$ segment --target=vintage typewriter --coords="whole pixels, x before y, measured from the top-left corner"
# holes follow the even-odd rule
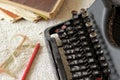
[[[58,80],[120,80],[120,74],[119,76],[120,70],[119,62],[120,52],[120,25],[120,10],[119,6],[116,6],[112,1],[106,0],[96,0],[91,7],[86,10],[82,8],[79,14],[77,11],[72,11],[72,17],[71,19],[64,22],[55,26],[48,28],[45,31],[45,36],[46,44],[50,53],[52,57],[54,66],[56,71],[56,75],[58,76]],[[60,42],[59,44],[57,43]]]

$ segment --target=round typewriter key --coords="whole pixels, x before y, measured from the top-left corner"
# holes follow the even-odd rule
[[[91,34],[90,32],[90,37],[93,38],[94,38],[98,35],[94,32],[92,32]]]
[[[92,74],[96,77],[100,76],[100,74],[101,76],[100,71],[96,70],[94,70]]]
[[[82,50],[78,47],[77,46],[74,50],[76,51],[74,52],[80,52]]]
[[[96,54],[99,55],[103,55],[104,51],[102,50],[97,50]]]
[[[86,36],[80,36],[80,40],[82,41],[86,40]]]
[[[79,16],[78,15],[74,15],[73,18],[74,20],[73,21],[79,20]]]
[[[78,60],[79,65],[80,64],[84,64],[84,62],[81,58],[80,60]]]
[[[93,80],[93,79],[89,77],[85,77],[84,80]]]
[[[63,46],[64,51],[65,50],[72,49],[72,46],[67,44]]]
[[[87,71],[83,71],[82,74],[84,76],[88,76],[89,75]]]
[[[111,70],[109,69],[104,69],[103,72],[104,74],[109,75],[111,72]]]
[[[67,34],[69,35],[73,35],[75,33],[72,29],[71,31],[68,31]]]
[[[70,12],[73,14],[71,15],[77,15],[78,13],[78,12],[74,10]]]
[[[75,72],[80,71],[80,67],[78,66],[74,66],[72,67],[71,68],[71,72]]]
[[[74,20],[73,24],[76,26],[77,24],[78,26],[80,22],[79,19],[78,20]],[[78,18],[79,18],[79,17],[78,16]]]
[[[102,64],[101,62],[101,67],[103,68],[108,67],[108,63],[107,62],[103,62]]]
[[[84,18],[84,21],[85,23],[90,22],[90,18],[88,16]]]
[[[88,61],[90,63],[94,63],[96,61],[92,58],[89,58]]]
[[[66,31],[72,31],[73,29],[74,28],[70,26],[66,28]]]
[[[84,35],[84,31],[79,31],[78,34],[79,35],[81,36]]]
[[[95,46],[94,44],[94,48],[98,50],[99,49],[101,49],[101,45],[100,44],[96,44]]]
[[[90,33],[92,33],[96,31],[92,28],[89,28],[88,31]]]
[[[99,43],[99,41],[96,37],[95,39],[92,39],[92,43],[95,43],[93,44]]]
[[[59,36],[62,40],[63,39],[67,38],[67,34],[64,32],[63,34],[59,34]]]
[[[78,58],[82,58],[83,55],[81,54],[76,54],[77,59]]]
[[[92,22],[87,22],[86,25],[87,28],[91,28],[93,24]]]
[[[78,25],[75,27],[77,30],[81,30],[82,28],[82,26]]]
[[[101,61],[106,61],[105,57],[104,56],[100,56],[99,59]]]
[[[88,68],[84,65],[79,66],[81,67],[81,70],[86,70]]]
[[[66,30],[66,25],[64,25],[60,28],[64,30],[65,28]]]
[[[86,53],[86,57],[92,57],[92,53],[91,52],[87,52],[89,53]]]
[[[83,8],[80,10],[82,14],[83,13],[87,11]]]
[[[65,56],[67,57],[67,60],[76,59],[76,57],[73,53],[73,55],[69,55]]]
[[[73,41],[72,46],[77,47],[81,46],[80,45],[80,41],[76,41],[78,42],[74,42]]]
[[[90,52],[90,48],[89,47],[85,47],[84,49],[86,52]]]
[[[65,50],[66,54],[73,54],[74,52],[74,50],[72,49],[68,50]]]
[[[81,78],[82,77],[82,73],[80,72],[75,72],[77,73],[73,73],[72,77],[75,78]]]
[[[76,42],[77,41],[76,37],[72,37],[68,40],[71,42]]]
[[[93,65],[90,65],[91,69],[97,69],[99,67],[95,64],[91,64]]]
[[[82,16],[83,18],[88,17],[87,11],[82,11]]]
[[[69,43],[69,40],[67,39],[62,39],[62,43],[65,44]]]
[[[88,46],[88,42],[84,41],[83,43],[82,41],[82,46]]]
[[[69,22],[65,22],[66,27],[67,26],[70,26],[72,24]]]
[[[70,66],[77,65],[79,62],[76,60],[71,61],[73,60],[69,61],[69,64]]]

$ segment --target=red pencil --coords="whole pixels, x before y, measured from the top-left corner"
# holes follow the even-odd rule
[[[21,80],[25,80],[29,71],[32,64],[36,55],[38,52],[40,47],[40,43],[39,42],[36,46],[32,55],[26,68],[24,72]]]

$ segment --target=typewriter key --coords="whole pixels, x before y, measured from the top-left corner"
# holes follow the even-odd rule
[[[105,75],[109,75],[111,71],[110,69],[104,69],[103,72]]]
[[[96,61],[92,58],[89,58],[88,60],[89,64],[90,62],[91,64],[95,62]]]
[[[72,31],[73,29],[74,28],[70,26],[66,28],[66,31]]]
[[[76,27],[77,24],[78,26],[80,22],[79,19],[78,20],[74,20],[73,23]]]
[[[79,16],[78,15],[74,15],[73,18],[73,22],[77,20],[79,20]],[[80,22],[79,21],[79,23],[80,23]]]
[[[72,45],[67,44],[63,46],[63,48],[64,50],[68,50],[73,48]]]
[[[81,46],[80,45],[80,41],[76,41],[78,42],[74,42],[73,41],[72,46],[77,47]]]
[[[84,41],[83,43],[82,41],[82,46],[88,46],[88,42]]]
[[[99,43],[99,41],[96,37],[95,39],[92,39],[92,43],[94,44]]]
[[[71,67],[71,72],[76,72],[81,70],[79,66],[75,66]]]
[[[84,21],[85,23],[90,22],[90,18],[88,16],[84,18]]]
[[[68,50],[65,50],[66,54],[72,54],[76,52],[72,49]]]
[[[94,32],[92,32],[91,34],[90,32],[90,37],[93,38],[94,38],[98,35]]]
[[[100,71],[97,70],[93,70],[93,73],[92,73],[95,77],[99,77],[101,75]]]
[[[76,51],[74,52],[78,52],[76,53],[83,51],[78,47],[77,46],[74,50]]]
[[[69,43],[69,40],[67,39],[62,39],[62,43],[65,44]]]
[[[84,76],[88,76],[89,75],[87,71],[83,71],[82,74]]]
[[[82,30],[77,33],[80,35],[84,35],[85,34],[84,31],[82,31]]]
[[[88,31],[90,33],[92,33],[96,31],[92,28],[89,28]]]
[[[77,25],[75,28],[77,29],[75,30],[81,30],[82,28],[82,26],[81,25]]]
[[[65,22],[64,26],[65,24],[67,27],[71,25],[71,22],[67,21],[69,22]]]
[[[102,62],[101,65],[102,68],[108,67],[108,63],[106,62]]]
[[[67,57],[67,60],[71,60],[76,59],[76,55],[74,54],[70,55],[65,56]]]
[[[80,36],[80,40],[82,41],[86,40],[86,36]]]
[[[76,42],[78,38],[74,37],[72,37],[68,40],[71,42]]]
[[[87,11],[83,8],[80,10],[82,14],[83,13]]]
[[[86,53],[86,57],[90,58],[91,57],[93,56],[91,52],[87,52],[89,53]]]
[[[93,24],[91,23],[93,22],[86,22],[86,24],[85,24],[87,28],[91,28]]]
[[[82,77],[82,73],[80,72],[75,72],[77,73],[73,73],[73,77],[74,79],[77,78],[81,78]]]
[[[101,45],[100,44],[96,44],[95,46],[94,44],[94,48],[98,50],[99,49],[101,49]]]
[[[74,10],[72,11],[71,12],[73,16],[78,14],[78,12]]]
[[[81,70],[86,70],[88,68],[84,65],[79,66],[81,67]]]
[[[104,51],[102,50],[97,50],[96,54],[99,55],[103,55]]]
[[[64,25],[60,28],[63,30],[67,29],[66,28],[66,25]]]
[[[84,60],[81,59],[79,60],[78,61],[79,64],[84,64]]]
[[[91,49],[89,47],[85,47],[84,49],[86,52],[90,52]]]
[[[105,57],[103,56],[98,56],[100,62],[101,61],[106,61]]]
[[[93,69],[97,69],[99,67],[95,64],[93,64],[89,66],[91,67],[89,68]]]
[[[87,11],[85,9],[81,9],[82,16],[83,18],[88,17]]]

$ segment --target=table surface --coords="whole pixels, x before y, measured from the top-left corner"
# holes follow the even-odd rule
[[[52,65],[52,63],[48,52],[45,44],[44,37],[44,30],[49,27],[55,25],[71,18],[71,12],[72,10],[76,10],[78,11],[82,8],[87,8],[95,1],[93,0],[65,0],[63,5],[55,18],[50,20],[45,21],[41,21],[37,23],[35,23],[23,20],[16,23],[12,23],[2,20],[4,21],[0,21],[0,52],[0,63],[2,63],[4,59],[8,55],[4,52],[1,52],[1,51],[6,49],[9,48],[10,39],[15,35],[18,34],[22,34],[28,36],[30,40],[34,42],[35,43],[40,42],[41,46],[42,46],[41,50],[38,54],[33,64],[26,80],[57,80],[54,69]],[[0,74],[0,80],[14,80],[14,79],[9,77],[8,75],[4,74]],[[21,70],[17,72],[21,74],[18,75],[18,79],[15,80],[20,80],[20,78],[22,74],[23,71]],[[12,65],[11,68],[12,69],[17,65]],[[23,56],[21,59],[25,59]],[[22,60],[18,61],[21,62],[22,62]],[[9,51],[8,54],[10,54]],[[16,44],[15,42],[14,45]]]

